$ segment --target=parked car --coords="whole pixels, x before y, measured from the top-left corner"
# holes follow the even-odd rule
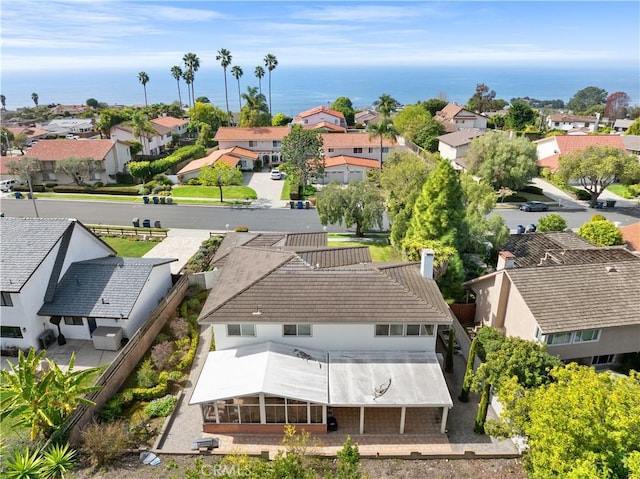
[[[0,191],[3,192],[9,192],[12,190],[13,186],[17,184],[17,181],[13,179],[7,179],[9,180],[4,180],[0,181]]]
[[[548,205],[542,202],[536,201],[532,201],[521,204],[519,208],[522,211],[528,212],[532,212],[547,211],[548,209]]]
[[[276,180],[280,180],[282,177],[282,173],[277,169],[273,169],[270,175],[271,179]]]
[[[76,140],[80,138],[79,136],[71,134],[67,134],[65,137],[66,139],[71,140]]]

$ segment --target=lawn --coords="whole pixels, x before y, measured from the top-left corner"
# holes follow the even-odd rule
[[[328,245],[332,247],[361,246],[368,246],[370,251],[373,262],[384,262],[403,261],[400,253],[395,250],[393,246],[389,245],[386,239],[382,240],[366,241],[359,241],[354,238],[354,240],[348,241],[332,241],[329,238]]]
[[[175,186],[172,190],[172,196],[176,198],[208,198],[216,200],[219,200],[220,194],[218,187],[204,186]],[[255,190],[246,186],[225,186],[223,189],[223,199],[258,199]]]
[[[158,241],[144,241],[131,238],[111,237],[102,237],[101,239],[104,241],[116,251],[118,257],[141,257],[158,244]]]
[[[126,202],[142,202],[141,198],[136,196],[116,195],[83,194],[67,193],[35,193],[33,197],[43,199],[58,199],[81,200],[111,201]]]
[[[633,199],[635,196],[629,189],[626,185],[615,184],[607,187],[606,189],[611,192],[623,198],[628,199]],[[636,191],[639,189],[636,185]]]

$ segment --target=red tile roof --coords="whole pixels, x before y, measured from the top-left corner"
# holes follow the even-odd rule
[[[338,133],[327,133],[321,134],[323,141],[323,146],[325,149],[330,148],[342,148],[365,147],[380,147],[380,137],[375,137],[370,139],[368,133],[364,132],[359,132],[355,133],[346,133],[342,134]],[[383,147],[390,147],[395,144],[388,139],[384,138],[383,141]]]
[[[249,150],[239,147],[230,148],[214,151],[207,156],[190,162],[180,170],[177,174],[183,174],[198,170],[203,167],[211,165],[219,161],[222,161],[231,167],[235,167],[242,157],[254,160],[258,158],[258,154]]]
[[[95,161],[103,161],[114,146],[114,144],[111,140],[106,139],[102,140],[40,140],[34,146],[29,149],[27,156],[35,158],[41,161],[59,161],[70,157],[85,158],[90,158]]]
[[[221,141],[247,141],[251,140],[255,141],[262,140],[281,140],[290,133],[291,129],[287,126],[280,127],[253,127],[249,128],[231,127],[222,127],[218,129],[214,140]]]
[[[8,175],[12,174],[8,171],[7,164],[12,161],[19,161],[23,158],[25,158],[24,156],[12,157],[13,156],[6,157],[8,156],[4,156],[0,157],[0,175]]]
[[[557,152],[548,157],[542,158],[537,161],[537,165],[541,167],[546,167],[555,172],[558,169],[560,156],[569,154],[574,151],[582,149],[588,146],[600,146],[605,145],[618,148],[624,152],[627,152],[621,136],[617,135],[560,135],[554,137],[557,145]]]
[[[163,126],[167,128],[173,129],[173,128],[185,125],[189,122],[185,119],[181,119],[169,116],[164,117],[159,117],[152,120],[152,123]]]
[[[325,168],[343,165],[357,166],[374,169],[379,168],[379,161],[377,160],[361,158],[344,155],[338,156],[325,158],[324,163]]]
[[[625,242],[632,250],[640,252],[640,222],[637,222],[630,225],[624,226],[619,228],[622,233],[623,239]]]
[[[297,115],[296,118],[304,118],[322,112],[329,114],[335,117],[340,118],[344,120],[344,113],[340,112],[321,105],[308,110],[302,112]]]
[[[46,130],[30,127],[7,127],[7,131],[8,130],[16,136],[20,134],[24,134],[28,138],[34,138],[40,136],[44,136],[50,134],[50,132]]]
[[[346,128],[338,125],[333,124],[329,122],[325,121],[309,125],[302,125],[304,129],[310,130],[321,129],[331,130],[335,132],[346,132]]]

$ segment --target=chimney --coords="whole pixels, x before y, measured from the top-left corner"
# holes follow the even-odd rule
[[[434,249],[421,249],[421,265],[420,269],[421,275],[425,278],[429,279],[433,279],[434,275]]]
[[[499,253],[497,265],[497,270],[509,269],[514,268],[515,264],[515,255],[508,251],[500,251]]]

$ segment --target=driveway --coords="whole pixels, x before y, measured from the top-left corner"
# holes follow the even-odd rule
[[[252,203],[252,206],[256,207],[269,208],[274,207],[279,208],[284,207],[288,204],[280,198],[284,182],[284,177],[280,180],[271,180],[269,171],[265,170],[258,172],[243,172],[244,178],[243,184],[255,190],[259,199]]]

